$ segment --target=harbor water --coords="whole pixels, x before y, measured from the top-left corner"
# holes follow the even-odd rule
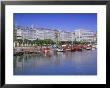
[[[84,50],[85,51],[68,52],[70,51],[66,52],[53,52],[47,53],[31,54],[26,54],[18,56],[14,56],[13,69],[13,74],[16,75],[97,75],[97,50]]]

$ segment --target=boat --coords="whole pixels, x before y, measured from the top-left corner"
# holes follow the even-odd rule
[[[73,48],[72,47],[71,52],[75,52],[76,50],[77,49]]]
[[[41,50],[45,53],[46,53],[50,52],[50,48],[46,48],[48,47],[44,48]]]
[[[73,51],[82,51],[82,46],[81,45],[77,45],[75,46],[70,50]]]
[[[82,48],[78,48],[77,51],[82,51]]]
[[[66,51],[71,51],[71,49],[69,48],[67,48]]]
[[[79,45],[77,46],[76,47],[77,52],[78,51],[82,51],[82,47],[83,46]]]
[[[92,48],[92,50],[96,50],[96,48]]]
[[[56,48],[57,52],[64,52],[66,50],[58,48],[57,49]]]
[[[86,50],[91,50],[92,49],[89,45],[88,47],[87,45]]]
[[[71,47],[64,47],[63,50],[67,51],[71,51]]]
[[[96,45],[92,45],[92,50],[96,50],[97,49]]]

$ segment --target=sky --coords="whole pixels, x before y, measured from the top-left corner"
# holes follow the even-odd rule
[[[97,29],[97,13],[15,13],[14,12],[13,17],[14,24],[21,26],[25,26],[23,27],[28,26],[29,28],[32,24],[33,25],[37,27],[40,27],[54,29],[68,31],[73,31],[77,29],[85,29],[93,31],[96,31]]]

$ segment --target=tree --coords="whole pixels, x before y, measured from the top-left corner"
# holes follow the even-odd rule
[[[24,42],[22,41],[24,40],[20,39],[15,40],[18,42],[21,47],[21,44]]]

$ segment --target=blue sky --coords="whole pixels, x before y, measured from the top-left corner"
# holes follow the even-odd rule
[[[14,13],[13,17],[14,23],[14,24],[22,26],[28,26],[35,25],[37,27],[51,28],[60,30],[71,31],[75,31],[73,30],[81,28],[83,29],[87,29],[92,31],[96,31],[97,29],[97,14],[95,13]]]

